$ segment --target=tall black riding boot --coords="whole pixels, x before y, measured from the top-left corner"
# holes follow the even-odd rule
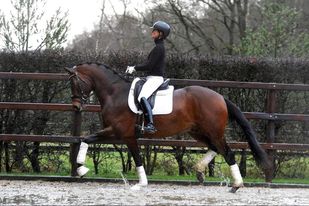
[[[145,97],[142,97],[141,100],[141,105],[147,121],[148,122],[146,126],[144,128],[145,132],[152,134],[156,132],[156,130],[153,124],[153,116],[151,107],[149,103]]]

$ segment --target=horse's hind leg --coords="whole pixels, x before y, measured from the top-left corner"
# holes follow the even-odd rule
[[[205,179],[205,173],[204,175],[205,169],[217,154],[216,152],[210,149],[208,151],[200,161],[195,165],[196,175],[197,178],[200,183],[203,183]]]
[[[208,137],[205,135],[199,133],[201,132],[197,132],[191,131],[190,134],[195,139],[205,143],[208,147],[208,151],[207,152],[203,157],[203,158],[198,161],[195,165],[194,168],[196,172],[196,176],[198,181],[202,184],[205,180],[205,169],[218,153],[217,148],[210,142]]]
[[[239,170],[239,168],[235,160],[235,155],[234,153],[227,144],[224,138],[215,138],[210,141],[210,139],[205,136],[199,136],[198,140],[205,142],[208,146],[210,148],[203,158],[196,164],[195,168],[197,173],[197,177],[200,182],[204,182],[204,172],[206,167],[209,163],[216,155],[218,153],[222,155],[227,163],[230,167],[231,174],[233,178],[233,183],[232,187],[231,192],[235,192],[241,187],[243,187],[243,180]]]
[[[243,187],[243,180],[238,166],[235,159],[235,154],[226,143],[225,139],[222,139],[219,145],[217,145],[218,152],[223,155],[225,160],[230,167],[231,174],[233,178],[233,180],[232,189],[229,191],[233,193],[234,193],[241,187]]]

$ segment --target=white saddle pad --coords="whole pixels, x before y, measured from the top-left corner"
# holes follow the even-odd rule
[[[168,89],[164,90],[159,90],[156,94],[155,103],[154,101],[153,115],[169,114],[172,112],[173,108],[173,96],[174,86],[170,85],[169,85]],[[128,104],[131,111],[137,114],[141,114],[144,113],[140,110],[138,110],[134,102],[134,89],[136,82],[140,80],[140,78],[135,78],[132,83],[131,86],[128,97]]]

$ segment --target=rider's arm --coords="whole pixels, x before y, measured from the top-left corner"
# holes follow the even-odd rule
[[[145,63],[136,65],[135,68],[138,71],[143,71],[147,70],[151,71],[154,68],[158,61],[161,57],[162,55],[159,47],[156,46],[150,53],[148,59]]]

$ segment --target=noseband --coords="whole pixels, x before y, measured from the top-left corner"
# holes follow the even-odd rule
[[[77,86],[78,92],[80,94],[76,95],[72,95],[71,98],[72,99],[76,99],[74,98],[80,99],[82,103],[85,103],[90,96],[90,95],[85,94],[84,90],[82,88],[81,83],[83,83],[87,85],[86,81],[79,76],[76,70],[74,73],[69,76],[69,80],[73,81],[71,80],[75,79],[77,83],[78,88]]]

